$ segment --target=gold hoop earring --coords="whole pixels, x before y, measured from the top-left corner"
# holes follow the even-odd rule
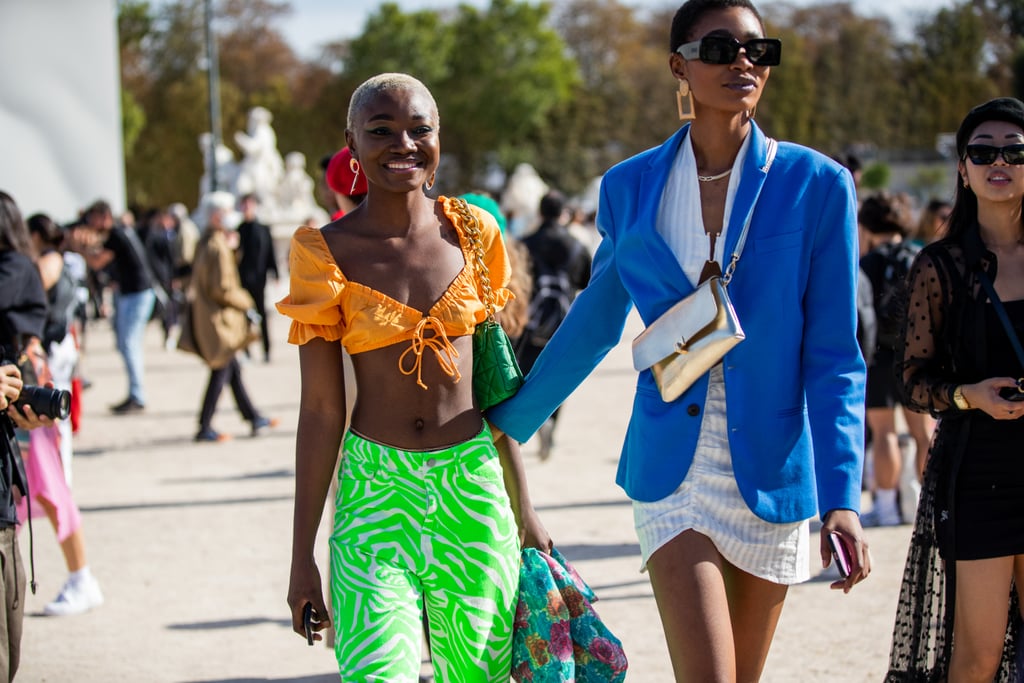
[[[431,175],[426,185],[425,184],[425,189],[428,191],[432,189],[435,183],[436,179],[436,171],[431,174]]]
[[[681,79],[676,95],[679,121],[693,121],[696,117],[692,93],[687,79]]]
[[[360,168],[359,162],[355,158],[350,158],[350,170],[353,174],[353,179],[349,194],[354,195],[358,180]]]

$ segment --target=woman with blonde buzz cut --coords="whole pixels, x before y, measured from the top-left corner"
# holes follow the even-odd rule
[[[365,177],[369,189],[363,203],[322,229],[300,228],[293,238],[290,257],[291,287],[277,310],[293,319],[288,339],[299,346],[302,389],[296,445],[296,490],[289,603],[296,633],[304,634],[304,615],[310,613],[313,639],[330,624],[335,628],[335,650],[342,681],[417,681],[421,660],[421,605],[426,607],[435,675],[441,683],[508,683],[511,671],[512,626],[517,597],[521,543],[549,550],[551,544],[530,503],[517,446],[503,439],[498,449],[474,397],[472,333],[486,316],[481,278],[489,277],[498,309],[508,300],[509,263],[496,223],[486,212],[449,197],[429,198],[439,160],[439,117],[434,98],[421,82],[405,74],[383,74],[367,80],[351,95],[346,136],[353,173]],[[327,610],[314,553],[315,534],[340,449],[337,506],[331,538],[331,611]],[[342,348],[352,355],[358,396],[350,424],[346,424]],[[475,247],[483,250],[483,269],[473,258]]]

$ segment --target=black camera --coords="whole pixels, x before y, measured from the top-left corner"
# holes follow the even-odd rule
[[[70,414],[70,406],[71,396],[69,391],[35,385],[38,380],[31,362],[23,352],[14,353],[19,347],[12,347],[8,345],[0,345],[0,365],[12,364],[18,366],[23,384],[22,390],[18,398],[12,404],[20,414],[24,415],[23,406],[29,406],[37,416],[43,416],[53,419],[67,419]]]
[[[21,393],[18,398],[13,404],[20,413],[24,414],[22,408],[28,405],[37,416],[45,416],[51,419],[67,419],[70,414],[70,404],[71,396],[69,391],[37,386],[23,386]]]

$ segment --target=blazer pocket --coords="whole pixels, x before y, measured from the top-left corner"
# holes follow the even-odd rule
[[[783,418],[803,415],[806,411],[804,406],[797,406],[795,407],[779,409],[776,413],[778,417]]]
[[[796,231],[785,233],[757,239],[754,242],[755,251],[760,254],[773,252],[786,249],[799,247],[802,243],[803,235],[803,231]]]

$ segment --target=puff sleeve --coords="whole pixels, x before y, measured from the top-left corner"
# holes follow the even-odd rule
[[[296,231],[292,238],[289,257],[290,285],[289,294],[275,305],[279,313],[292,319],[288,336],[288,343],[303,345],[317,336],[329,341],[339,341],[345,332],[345,323],[340,300],[345,284],[344,278],[318,229],[304,227]]]
[[[475,206],[471,205],[470,210],[476,215],[480,228],[481,241],[484,253],[484,261],[487,267],[494,298],[495,311],[501,311],[514,295],[508,287],[511,277],[511,266],[509,258],[498,224],[492,215],[486,211]],[[483,301],[484,292],[478,277],[479,295]],[[476,322],[481,323],[487,315],[482,315]]]

